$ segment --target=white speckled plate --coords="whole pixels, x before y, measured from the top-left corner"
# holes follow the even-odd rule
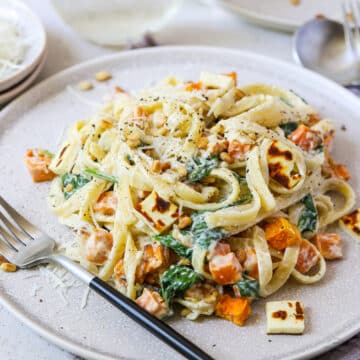
[[[221,6],[228,10],[241,16],[254,23],[280,30],[287,31],[294,31],[304,23],[318,15],[323,15],[329,18],[340,21],[342,16],[341,7],[342,0],[332,0],[328,1],[322,0],[299,0],[299,4],[295,6],[290,0],[215,0]]]
[[[360,102],[356,97],[339,86],[313,73],[292,65],[249,53],[217,48],[185,47],[161,47],[152,49],[132,51],[98,59],[69,69],[47,80],[16,100],[0,113],[0,193],[27,217],[54,237],[60,239],[70,235],[69,231],[57,223],[56,218],[48,211],[45,199],[49,185],[32,183],[23,164],[23,154],[27,148],[38,146],[53,150],[66,126],[92,113],[94,109],[89,103],[100,100],[115,84],[129,90],[140,88],[170,74],[175,74],[186,79],[197,79],[200,71],[204,70],[222,73],[237,70],[240,83],[265,82],[290,88],[299,93],[326,116],[331,116],[339,122],[335,158],[348,164],[352,174],[351,182],[355,189],[360,189],[360,165],[357,157],[360,152],[360,127],[358,121],[360,110]],[[360,331],[359,299],[360,295],[360,245],[344,235],[345,249],[344,260],[330,263],[325,278],[319,283],[312,286],[304,286],[291,282],[283,289],[271,297],[272,300],[289,299],[300,299],[306,306],[306,330],[303,336],[267,336],[265,328],[264,301],[257,301],[253,307],[253,314],[244,327],[238,327],[229,322],[214,318],[205,318],[197,323],[175,318],[170,324],[218,359],[272,359],[276,360],[308,358],[335,346]],[[13,273],[0,273],[0,301],[23,321],[47,339],[70,351],[91,359],[178,359],[175,353],[107,303],[92,293],[84,310],[80,306],[84,288],[72,288],[67,291],[64,298],[35,269]],[[108,69],[114,76],[111,82],[98,84],[93,91],[80,94],[88,100],[87,105],[67,89],[67,85],[76,85],[78,81],[90,78],[100,69]],[[346,131],[339,130],[341,125],[345,125]]]

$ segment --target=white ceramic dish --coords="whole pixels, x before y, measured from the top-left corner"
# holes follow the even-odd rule
[[[0,92],[0,105],[8,103],[11,100],[20,94],[28,88],[30,87],[30,86],[36,79],[39,75],[46,61],[47,56],[47,52],[45,51],[40,59],[40,62],[38,63],[36,68],[24,79],[19,83],[10,88],[5,90],[5,91]]]
[[[335,20],[342,21],[341,18],[341,0],[335,0],[327,1],[325,5],[323,0],[300,0],[299,5],[295,6],[288,0],[273,0],[269,1],[257,0],[215,0],[216,3],[231,12],[239,15],[251,22],[264,26],[284,31],[294,31],[304,23],[318,15],[322,15]]]
[[[318,75],[290,64],[244,52],[215,48],[187,47],[161,47],[152,49],[125,52],[76,66],[50,78],[13,102],[0,113],[0,164],[2,171],[0,179],[0,193],[27,217],[57,239],[71,235],[48,210],[46,200],[49,184],[45,183],[33,185],[23,164],[23,154],[27,148],[39,146],[53,150],[67,125],[85,117],[94,111],[92,103],[99,100],[117,84],[128,90],[140,88],[170,74],[175,74],[186,79],[196,79],[202,70],[224,73],[237,70],[239,83],[265,82],[290,88],[302,95],[325,115],[339,120],[335,158],[348,164],[353,175],[351,182],[355,189],[360,189],[360,166],[354,155],[360,153],[360,128],[357,123],[360,106],[359,100],[348,91]],[[261,359],[284,360],[309,358],[334,347],[360,331],[360,316],[358,303],[360,294],[360,245],[343,235],[345,243],[345,260],[328,264],[328,271],[323,281],[313,286],[303,286],[292,282],[269,299],[299,299],[305,304],[307,320],[305,334],[301,336],[267,336],[264,312],[265,301],[261,300],[254,304],[252,315],[244,327],[238,327],[229,322],[215,318],[192,322],[180,319],[171,320],[171,325],[218,359]],[[70,288],[66,294],[67,302],[60,297],[58,292],[41,277],[37,269],[0,274],[0,301],[19,318],[44,337],[65,349],[89,359],[176,359],[180,357],[110,305],[92,293],[84,310],[80,308],[84,287]],[[99,84],[93,91],[81,93],[81,99],[86,99],[86,103],[67,89],[67,85],[76,85],[78,81],[92,77],[100,69],[108,69],[114,76],[110,83]],[[346,125],[347,131],[340,131],[340,125]]]
[[[28,38],[28,47],[25,53],[24,61],[21,63],[21,67],[19,69],[0,81],[0,92],[10,88],[16,84],[20,83],[24,78],[34,71],[41,61],[46,50],[46,32],[39,18],[30,8],[20,1],[16,0],[0,0],[0,21],[4,20],[6,21],[15,22],[18,26],[20,31],[27,40]]]

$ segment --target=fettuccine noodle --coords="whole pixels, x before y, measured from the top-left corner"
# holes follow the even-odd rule
[[[126,92],[116,93],[106,107],[88,119],[74,124],[51,162],[50,170],[57,175],[52,184],[49,199],[50,207],[62,222],[75,230],[76,252],[70,245],[66,253],[157,316],[169,314],[172,302],[176,301],[187,309],[184,314],[191,319],[201,315],[221,314],[217,302],[229,292],[242,301],[250,301],[258,296],[267,297],[280,289],[291,276],[303,285],[321,281],[326,272],[325,253],[320,246],[325,228],[350,211],[355,204],[355,194],[346,181],[347,175],[338,171],[329,155],[334,128],[330,119],[321,119],[314,109],[294,92],[263,84],[238,87],[235,74],[222,75],[202,73],[198,82],[187,82],[171,77],[152,87],[139,91],[135,97]]]

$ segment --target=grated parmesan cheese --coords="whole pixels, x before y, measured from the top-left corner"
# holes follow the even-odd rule
[[[84,310],[87,305],[90,292],[90,288],[88,287],[87,287],[84,292],[81,303],[80,308]]]
[[[28,46],[28,42],[23,38],[19,27],[16,23],[3,19],[0,22],[0,81],[8,77],[22,66]]]
[[[39,267],[40,275],[44,277],[49,284],[54,288],[66,306],[69,302],[68,300],[67,293],[70,288],[83,286],[83,285],[77,280],[69,273],[64,269],[58,266],[51,264]]]

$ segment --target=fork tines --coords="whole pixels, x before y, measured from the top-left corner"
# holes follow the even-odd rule
[[[0,253],[6,258],[8,258],[16,252],[22,247],[26,246],[27,242],[33,239],[32,233],[34,234],[37,229],[24,218],[14,209],[0,196]]]

